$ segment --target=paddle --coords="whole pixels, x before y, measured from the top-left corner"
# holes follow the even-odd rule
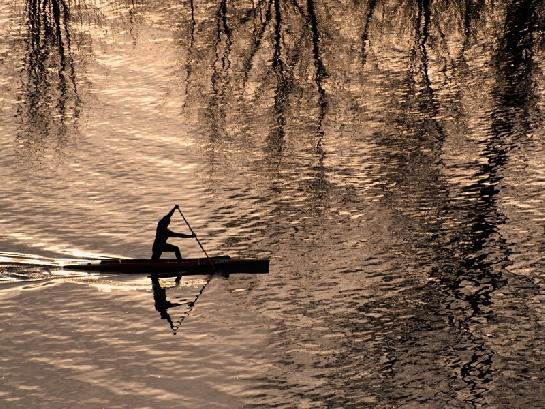
[[[189,308],[187,312],[179,319],[177,323],[172,325],[173,333],[175,336],[182,323],[192,311],[196,303],[199,298],[203,293],[205,289],[212,279],[212,275],[209,275],[205,283],[200,290],[193,301],[188,303]],[[184,221],[195,238],[200,247],[204,253],[207,259],[210,264],[213,273],[216,273],[216,269],[213,262],[200,242],[197,236],[191,227],[189,223],[181,211],[178,205],[175,205]]]
[[[184,221],[195,238],[200,247],[204,253],[207,259],[211,266],[214,273],[217,271],[213,262],[202,245],[197,236],[191,227],[189,223],[181,211],[178,205],[177,208]]]

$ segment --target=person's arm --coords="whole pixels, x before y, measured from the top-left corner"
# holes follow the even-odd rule
[[[170,230],[168,230],[168,236],[170,237],[189,238],[195,237],[194,234],[175,233]],[[170,212],[169,211],[168,217],[170,218],[177,208],[178,209],[179,209],[179,205],[176,204]]]
[[[173,237],[188,238],[190,238],[195,237],[191,234],[177,233],[176,233],[175,232]]]
[[[167,215],[168,219],[169,218],[172,216],[176,209],[180,208],[179,207],[178,205],[175,205],[169,212]]]
[[[172,232],[173,231],[168,230],[168,236],[171,237],[187,238],[191,238],[195,236],[192,234],[188,234]]]

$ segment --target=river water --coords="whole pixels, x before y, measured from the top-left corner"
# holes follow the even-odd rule
[[[545,249],[544,36],[545,6],[538,0],[376,1],[260,1],[52,0],[0,1],[0,401],[5,408],[290,408],[545,407],[545,264],[541,253]],[[150,256],[156,222],[177,202],[209,254],[271,258],[270,274],[214,278],[202,289],[207,277],[152,283],[144,276],[73,274],[59,268],[63,260]],[[192,239],[174,239],[186,257],[201,257],[201,249]],[[182,219],[173,215],[172,230],[187,232]]]

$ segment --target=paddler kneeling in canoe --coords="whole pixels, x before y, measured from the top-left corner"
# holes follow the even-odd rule
[[[171,217],[175,211],[180,206],[175,205],[173,209],[158,222],[156,233],[156,237],[153,244],[151,260],[159,260],[163,252],[174,252],[178,260],[182,259],[180,251],[177,246],[167,243],[168,238],[171,237],[190,238],[195,237],[194,234],[175,233],[168,229]]]

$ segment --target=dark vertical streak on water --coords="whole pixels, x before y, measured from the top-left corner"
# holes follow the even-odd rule
[[[325,162],[325,152],[322,145],[324,136],[323,123],[328,107],[328,101],[326,93],[323,87],[323,81],[327,76],[327,72],[323,63],[320,42],[321,37],[316,12],[314,0],[307,0],[307,12],[311,29],[312,49],[312,53],[315,70],[315,81],[318,93],[318,114],[317,137],[315,148],[315,154],[317,157],[317,162],[314,168],[314,174],[311,187],[312,191],[312,199],[311,204],[318,222],[325,207],[328,194],[328,183],[326,175]]]
[[[225,36],[225,51],[222,56],[221,63],[222,61],[222,69],[225,73],[230,69],[230,60],[229,60],[232,41],[232,33],[230,28],[227,22],[227,0],[222,0],[218,12],[218,33],[223,32]]]
[[[327,110],[328,100],[323,86],[323,82],[327,75],[325,67],[322,61],[320,46],[320,35],[315,8],[314,0],[307,0],[307,10],[311,30],[312,48],[312,52],[315,69],[315,81],[319,95],[318,100],[318,106],[319,110],[318,119],[318,140],[316,145],[321,151],[321,145],[323,137],[323,120]]]
[[[418,4],[416,41],[418,45],[418,49],[420,54],[421,74],[424,86],[423,89],[425,96],[422,100],[422,112],[430,112],[430,120],[438,136],[438,141],[441,145],[445,138],[445,134],[441,125],[436,119],[439,114],[439,108],[434,93],[431,80],[429,76],[429,60],[427,43],[429,38],[430,30],[431,15],[432,11],[431,6],[431,0],[419,0]]]
[[[421,48],[425,48],[427,42],[429,37],[429,33],[431,16],[431,0],[418,0],[417,29],[417,34],[419,39],[419,43]]]
[[[185,108],[187,101],[189,97],[189,89],[191,81],[193,58],[193,51],[195,39],[195,30],[196,24],[195,15],[194,0],[188,0],[190,9],[190,39],[188,47],[187,55],[187,59],[185,67],[186,68],[185,89],[185,96],[182,108]]]
[[[275,156],[280,160],[281,154],[284,146],[285,128],[286,122],[285,111],[287,107],[287,100],[289,92],[288,80],[285,71],[285,64],[282,57],[282,17],[280,0],[274,0],[274,48],[272,65],[276,80],[276,85],[274,97],[274,105],[275,125],[267,142],[267,150],[275,152]]]
[[[40,92],[40,88],[44,85],[44,89],[48,89],[44,72],[44,60],[47,55],[46,53],[47,49],[41,45],[42,19],[42,11],[40,5],[39,0],[30,0],[27,4],[27,20],[29,36],[26,59],[26,74],[27,78],[26,87],[23,103],[26,107],[29,122],[34,123],[38,122],[38,108]],[[18,112],[21,116],[25,114],[24,112]],[[43,17],[45,22],[46,16]],[[43,130],[47,132],[47,128]]]
[[[74,116],[76,120],[79,119],[80,113],[81,98],[80,97],[77,89],[77,85],[75,69],[75,63],[73,58],[71,37],[69,28],[71,15],[70,14],[70,9],[68,5],[65,0],[61,0],[62,2],[64,12],[63,17],[64,34],[66,41],[67,55],[69,75],[73,93],[74,97]]]
[[[422,67],[422,76],[425,84],[425,88],[429,95],[433,94],[431,83],[428,72],[429,64],[428,60],[427,43],[429,36],[429,30],[431,14],[431,0],[419,0],[418,5],[417,24],[416,39],[419,48]]]
[[[135,22],[135,16],[136,12],[134,6],[134,1],[131,1],[131,6],[128,11],[129,17],[129,34],[132,39],[133,45],[134,46],[136,46],[137,42],[137,35],[134,28]]]
[[[243,66],[243,72],[244,76],[243,81],[243,88],[244,88],[248,79],[249,74],[252,68],[253,60],[255,56],[261,45],[262,40],[267,27],[271,19],[272,15],[272,6],[273,0],[267,0],[267,6],[264,21],[262,15],[262,6],[265,0],[260,0],[257,6],[255,7],[259,9],[260,23],[261,24],[257,24],[254,19],[254,29],[252,37],[249,55],[244,59]]]
[[[377,0],[369,0],[367,6],[365,14],[363,21],[364,22],[362,32],[360,37],[361,39],[361,48],[360,53],[362,62],[362,66],[365,66],[367,59],[367,48],[368,44],[370,23],[376,7],[377,5]]]
[[[456,299],[467,303],[469,309],[459,319],[450,322],[460,329],[469,344],[467,348],[472,351],[471,359],[461,364],[460,373],[461,378],[467,385],[471,393],[465,401],[473,408],[485,403],[485,392],[489,389],[488,385],[493,379],[492,365],[494,353],[488,349],[479,327],[471,329],[478,318],[493,319],[494,315],[490,309],[492,293],[503,285],[502,274],[508,262],[509,250],[497,227],[505,221],[497,207],[497,186],[501,179],[498,174],[501,168],[506,163],[506,157],[497,141],[491,138],[487,143],[483,156],[487,159],[487,163],[482,166],[475,176],[477,180],[463,190],[467,197],[475,197],[476,201],[469,200],[466,206],[466,223],[467,229],[457,232],[457,247],[462,250],[461,261],[447,278],[443,276],[443,282],[448,285]]]
[[[476,23],[480,21],[481,16],[481,12],[485,4],[484,0],[465,0],[464,3],[463,26],[464,39],[463,46],[463,51],[465,51],[470,45],[473,36],[476,29]]]
[[[59,2],[51,0],[53,18],[55,30],[56,44],[57,44],[60,60],[60,68],[58,72],[59,82],[59,99],[57,105],[60,115],[61,126],[62,130],[60,135],[65,135],[66,132],[65,128],[67,93],[67,89],[65,73],[66,69],[66,62],[63,39],[62,40],[61,18],[60,16],[61,12]],[[65,8],[65,16],[69,13]]]
[[[493,60],[496,77],[496,83],[492,92],[493,108],[490,116],[491,124],[490,130],[491,136],[487,146],[488,163],[482,166],[489,172],[491,181],[499,185],[504,176],[504,169],[511,156],[515,156],[518,150],[524,150],[526,145],[531,145],[529,138],[537,125],[541,120],[541,114],[537,107],[538,97],[534,81],[542,73],[536,69],[535,52],[539,43],[539,25],[544,19],[539,13],[543,3],[537,0],[510,0],[507,5],[503,36],[500,40],[500,46]],[[543,348],[541,340],[536,341],[545,330],[541,311],[536,311],[527,303],[535,294],[544,293],[540,280],[534,280],[535,275],[540,276],[542,271],[536,271],[510,278],[511,284],[510,289],[517,293],[516,298],[526,301],[504,315],[513,315],[527,320],[530,325],[517,336],[527,340],[532,347],[515,355],[517,361],[507,362],[508,367],[516,367],[515,371],[526,375],[535,362],[542,361]],[[542,383],[540,375],[519,382],[519,390],[540,390]],[[543,401],[538,391],[534,401],[523,401],[511,397],[514,406],[529,407],[528,402],[539,403]],[[498,185],[490,194],[493,201],[500,192]],[[491,241],[489,250],[492,254],[498,244]],[[500,394],[506,384],[498,384]],[[544,369],[540,368],[538,374],[542,374]],[[519,250],[514,243],[515,252]],[[506,271],[500,271],[504,276]],[[498,212],[498,217],[503,216]]]
[[[464,77],[469,73],[469,69],[466,56],[466,52],[470,49],[472,43],[475,39],[474,33],[477,29],[480,18],[481,9],[483,6],[483,0],[464,0],[463,5],[459,6],[463,12],[461,12],[461,18],[463,22],[463,42],[459,53],[454,64],[456,67]],[[460,100],[460,94],[458,94],[456,99]]]
[[[300,4],[296,1],[298,0],[290,0],[291,5],[296,9],[299,15],[304,15],[304,11]]]
[[[212,74],[211,78],[212,94],[210,100],[209,110],[211,122],[211,139],[214,141],[221,137],[224,132],[225,112],[225,88],[228,81],[228,73],[230,66],[230,55],[232,43],[232,33],[228,24],[227,13],[227,0],[222,0],[219,5],[216,15],[216,34],[213,47],[214,51],[214,58],[212,66]]]
[[[536,0],[520,0],[512,1],[508,7],[508,14],[505,25],[505,33],[501,45],[501,52],[496,58],[499,71],[503,76],[503,92],[498,92],[500,106],[508,108],[521,108],[526,115],[529,105],[534,100],[532,80],[534,65],[533,61],[535,36],[537,25]]]
[[[463,19],[464,30],[463,28],[464,36],[464,50],[470,42],[472,26],[471,21],[472,23],[473,5],[473,0],[465,0],[465,3]]]

